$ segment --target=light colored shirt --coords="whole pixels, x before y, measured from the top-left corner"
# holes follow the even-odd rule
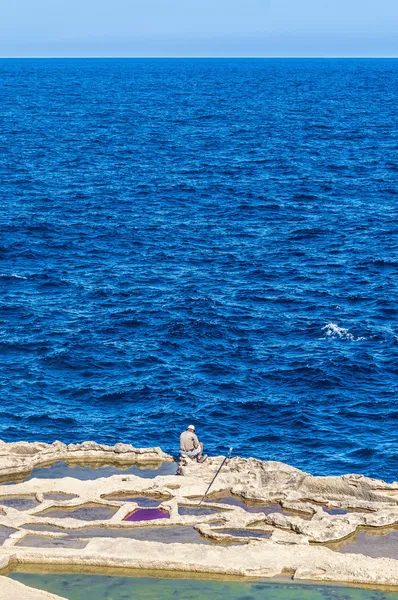
[[[181,434],[180,439],[180,450],[184,452],[190,452],[194,450],[199,444],[199,441],[196,435],[196,434],[189,430],[186,430]]]

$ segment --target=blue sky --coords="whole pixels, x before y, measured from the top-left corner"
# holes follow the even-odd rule
[[[0,56],[259,56],[398,56],[398,0],[4,0],[0,4]]]

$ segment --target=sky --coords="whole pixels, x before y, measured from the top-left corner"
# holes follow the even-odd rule
[[[238,56],[269,57],[398,57],[398,0],[0,0],[0,57],[163,57],[167,56],[198,57]]]

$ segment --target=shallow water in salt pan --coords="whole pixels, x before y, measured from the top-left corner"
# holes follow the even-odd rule
[[[59,595],[70,600],[134,600],[222,600],[377,600],[398,600],[398,593],[350,588],[335,586],[311,585],[257,581],[241,581],[190,579],[165,579],[161,578],[88,575],[78,573],[70,574],[13,573],[10,577],[27,585]]]
[[[78,496],[74,494],[70,494],[64,493],[60,492],[62,493],[48,493],[44,494],[44,500],[61,501],[65,501],[77,498]]]
[[[323,507],[323,511],[330,515],[345,515],[349,514],[350,511],[344,509],[336,508],[331,508]]]
[[[63,528],[47,525],[33,524],[26,526],[26,529],[37,532],[46,532],[63,533],[67,534],[69,539],[83,539],[87,540],[100,537],[107,538],[124,538],[135,539],[143,541],[154,541],[166,543],[185,543],[208,544],[213,542],[204,538],[191,526],[143,527],[126,526],[122,527],[87,527],[76,529],[61,529]]]
[[[36,507],[39,504],[35,498],[11,497],[9,498],[0,498],[0,505],[5,505],[3,506],[10,507],[22,511],[29,510]]]
[[[146,479],[154,478],[160,475],[175,475],[177,470],[178,464],[175,462],[166,462],[150,467],[141,468],[136,465],[125,466],[123,465],[85,465],[69,464],[63,461],[60,461],[49,466],[45,466],[36,468],[27,476],[22,475],[9,478],[7,477],[2,478],[2,485],[11,485],[36,478],[41,479],[54,479],[66,477],[70,477],[81,480],[93,480],[102,477],[106,478],[115,475],[134,475]]]
[[[52,479],[66,477],[72,477],[81,480],[91,480],[103,477],[109,477],[115,475],[135,475],[147,479],[153,478],[162,475],[175,475],[178,465],[176,462],[166,462],[156,465],[152,468],[141,468],[136,465],[125,466],[121,465],[113,466],[83,465],[69,464],[63,461],[60,461],[49,466],[35,468],[30,475],[25,478],[16,478],[16,481],[26,480],[30,480],[34,478],[45,479]]]
[[[115,528],[109,529],[105,528],[97,529],[89,529],[72,532],[70,532],[71,536],[81,538],[90,537],[126,537],[133,539],[144,541],[149,541],[162,542],[166,544],[171,543],[181,543],[210,544],[211,542],[199,534],[194,528],[189,526],[153,527],[132,527],[131,529],[123,528]]]
[[[218,509],[202,508],[183,506],[179,506],[178,511],[179,515],[182,516],[206,516],[214,514],[218,512]]]
[[[47,548],[63,548],[82,549],[87,545],[87,541],[82,541],[68,537],[55,538],[36,535],[26,535],[22,540],[18,541],[16,545],[20,547]]]
[[[116,513],[116,509],[106,506],[84,506],[73,509],[65,509],[63,508],[47,510],[37,515],[38,516],[52,518],[70,518],[89,521],[94,520],[108,520]]]
[[[339,551],[345,553],[362,554],[376,558],[380,557],[391,558],[398,560],[398,531],[390,531],[388,532],[380,530],[375,530],[373,531],[359,531],[357,535],[350,542],[350,540],[343,544]]]
[[[217,533],[225,535],[228,535],[236,537],[251,538],[265,538],[267,539],[271,537],[271,532],[265,532],[260,530],[238,529],[216,529]]]
[[[18,530],[9,527],[1,526],[0,527],[0,547],[4,542],[11,534],[16,532]]]
[[[160,519],[169,519],[170,515],[168,511],[162,509],[152,508],[138,508],[133,511],[125,517],[124,521],[146,521]]]
[[[133,502],[137,503],[140,507],[151,508],[155,508],[159,506],[163,500],[162,499],[158,499],[141,496],[133,496],[132,494],[128,495],[118,494],[120,495],[106,495],[102,496],[102,499],[105,499],[118,502],[122,502],[126,503]]]
[[[215,497],[206,500],[206,502],[214,503],[218,503],[225,504],[242,508],[247,512],[268,514],[275,513],[279,513],[292,514],[287,511],[283,510],[279,503],[267,504],[259,502],[244,500],[235,496],[224,496],[219,498]]]
[[[274,512],[281,512],[282,510],[281,506],[277,503],[272,504],[268,504],[245,501],[241,498],[234,496],[223,496],[221,497],[212,497],[206,500],[207,503],[216,503],[225,504],[242,508],[248,512],[263,512],[264,514],[268,514]]]

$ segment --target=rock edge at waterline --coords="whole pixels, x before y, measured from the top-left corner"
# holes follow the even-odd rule
[[[59,461],[64,461],[73,463],[96,464],[129,464],[144,465],[156,464],[175,460],[171,456],[166,454],[158,447],[143,449],[134,447],[128,444],[118,443],[113,446],[109,446],[91,441],[87,441],[79,444],[65,444],[59,441],[50,444],[39,442],[23,442],[7,443],[0,440],[0,482],[10,478],[22,478],[30,474],[34,468],[55,463]]]
[[[356,475],[316,477],[282,463],[239,458],[229,460],[216,480],[204,507],[213,511],[180,515],[181,506],[198,509],[198,502],[219,467],[222,457],[214,457],[202,464],[190,461],[181,466],[182,475],[157,476],[149,479],[130,474],[123,474],[83,481],[69,477],[57,479],[33,479],[12,485],[0,485],[0,504],[10,498],[34,499],[35,506],[17,509],[6,502],[1,506],[0,525],[6,538],[0,549],[0,564],[4,571],[16,564],[101,567],[173,571],[263,577],[292,574],[295,579],[356,584],[398,586],[398,560],[338,552],[326,546],[341,542],[363,529],[381,531],[398,527],[398,485]],[[139,449],[120,444],[110,447],[90,442],[75,445],[26,443],[8,444],[0,442],[0,477],[15,481],[15,476],[55,461],[71,461],[82,464],[159,464],[173,459],[159,448]],[[170,518],[146,522],[127,522],[123,519],[140,504],[134,499],[142,496],[158,500],[161,507],[169,512]],[[111,510],[111,516],[94,522],[98,534],[92,538],[84,528],[93,528],[93,521],[77,519],[73,512],[82,507],[102,507]],[[194,543],[167,543],[168,526],[177,531],[192,530]],[[81,547],[45,547],[46,543],[23,544],[28,536],[47,542],[55,539],[66,546],[71,534]],[[164,541],[147,541],[144,537],[149,525],[164,532]],[[139,528],[145,539],[131,539],[122,535]],[[222,501],[225,496],[239,501],[235,506]],[[339,509],[346,514],[328,514],[325,509]],[[243,531],[250,537],[236,538],[235,530]],[[64,513],[62,517],[50,514],[55,509]],[[250,511],[244,508],[251,503]]]
[[[65,599],[47,592],[31,588],[23,584],[5,577],[0,577],[0,600],[67,600]]]

